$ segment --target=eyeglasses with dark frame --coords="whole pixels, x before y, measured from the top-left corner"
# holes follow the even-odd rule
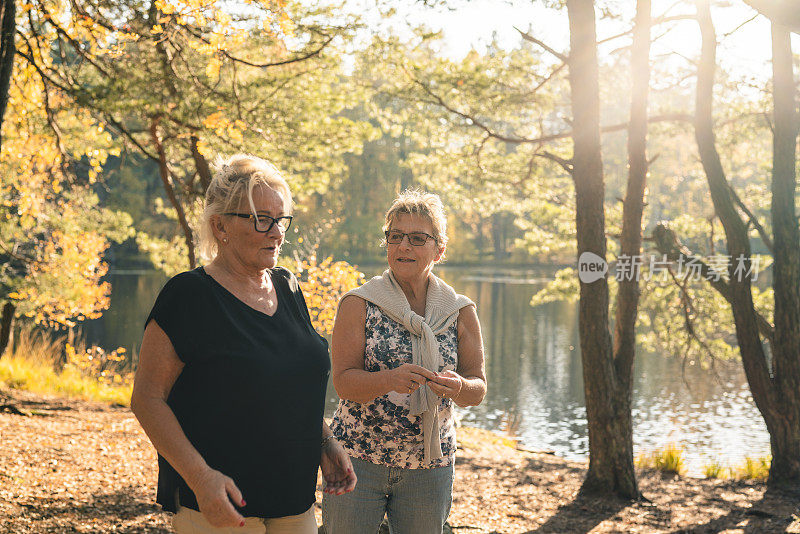
[[[392,244],[398,244],[402,243],[403,238],[407,236],[409,243],[413,246],[424,246],[428,239],[431,239],[435,242],[437,242],[436,238],[424,232],[417,232],[405,233],[395,230],[387,230],[385,233],[387,243]]]
[[[270,231],[273,226],[277,224],[280,231],[284,233],[288,230],[291,225],[293,217],[291,216],[283,216],[275,218],[268,215],[254,215],[250,213],[241,213],[229,212],[222,215],[233,216],[246,219],[254,218],[254,228],[257,232],[266,233]]]

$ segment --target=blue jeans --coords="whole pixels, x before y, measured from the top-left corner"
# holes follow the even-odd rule
[[[454,465],[428,469],[414,469],[392,468],[353,458],[352,463],[358,480],[355,488],[352,492],[338,496],[323,494],[322,513],[323,521],[327,534],[376,534],[385,514],[392,534],[441,534],[451,508]]]

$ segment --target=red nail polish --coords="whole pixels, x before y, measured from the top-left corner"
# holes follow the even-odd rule
[[[245,506],[246,504],[245,500],[243,498],[241,501],[241,506]]]
[[[245,525],[245,520],[242,520],[239,526],[242,527],[246,526]]]

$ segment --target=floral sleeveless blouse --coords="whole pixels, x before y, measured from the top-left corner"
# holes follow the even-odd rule
[[[350,456],[374,463],[391,467],[416,469],[446,466],[453,463],[456,450],[455,430],[452,400],[441,398],[438,409],[441,426],[440,438],[443,457],[426,463],[424,457],[422,415],[410,415],[410,395],[392,392],[364,404],[346,400],[340,401],[331,426],[333,432]],[[372,372],[396,368],[405,363],[412,363],[411,334],[405,327],[388,317],[374,304],[366,301],[365,342],[365,370]],[[457,370],[457,320],[443,333],[436,336],[444,363],[438,371]]]

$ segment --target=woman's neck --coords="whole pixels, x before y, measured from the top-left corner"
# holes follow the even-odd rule
[[[271,286],[271,279],[268,273],[268,269],[259,270],[255,269],[250,269],[231,258],[223,254],[218,254],[207,267],[212,269],[212,274],[216,274],[221,276],[233,283],[242,287],[246,287],[262,289],[269,289]]]
[[[412,309],[416,313],[423,316],[425,312],[426,299],[430,273],[426,273],[425,277],[421,279],[407,280],[402,280],[395,277]]]

